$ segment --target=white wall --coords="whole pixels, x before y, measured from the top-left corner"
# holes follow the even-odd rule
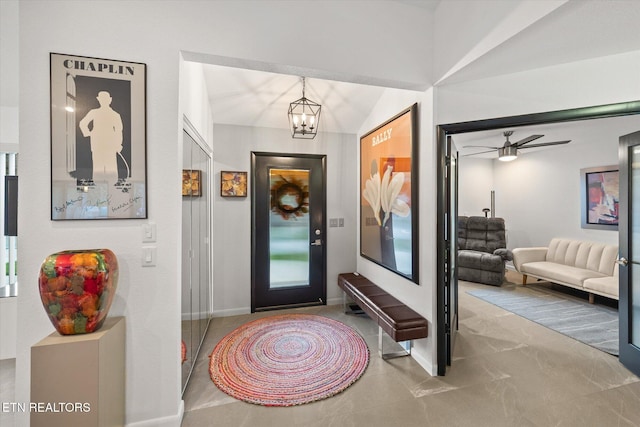
[[[54,330],[40,305],[35,286],[28,286],[37,276],[42,258],[63,248],[108,247],[118,255],[121,267],[120,282],[110,316],[127,316],[126,392],[127,404],[126,422],[130,425],[178,425],[180,416],[179,322],[180,318],[180,187],[182,114],[189,108],[180,106],[180,51],[187,51],[292,66],[369,81],[417,86],[429,81],[430,37],[433,19],[422,7],[400,8],[392,2],[378,2],[375,8],[362,8],[359,2],[334,2],[331,8],[317,8],[317,2],[202,2],[92,1],[19,1],[19,133],[21,148],[20,168],[34,172],[21,176],[19,221],[21,225],[18,318],[16,401],[28,403],[30,394],[30,346]],[[50,197],[49,52],[147,63],[147,181],[149,219],[158,225],[158,265],[154,268],[141,268],[141,226],[145,221],[129,220],[50,222],[49,203]],[[638,99],[639,62],[637,53],[538,70],[522,76],[512,76],[440,89],[437,98],[440,123]],[[393,289],[395,294],[434,323],[435,243],[435,152],[432,117],[434,93],[430,90],[423,94],[388,94],[363,126],[365,132],[418,100],[421,104],[421,286],[416,286],[364,260],[356,261],[359,270]],[[290,23],[307,16],[309,27],[326,30],[307,48],[315,55],[300,55],[291,36]],[[328,214],[356,224],[355,208],[345,207],[357,202],[356,190],[335,199]],[[435,372],[435,328],[431,328],[429,338],[416,344],[415,357],[431,372]],[[217,167],[247,169],[248,157],[231,153],[229,159],[221,158]],[[225,290],[220,297],[224,305],[243,307],[247,300],[237,300]],[[352,268],[353,258],[343,257],[332,274]],[[18,426],[28,425],[27,413],[18,418]],[[347,233],[328,236],[339,244]],[[248,219],[241,214],[237,221],[247,227]],[[345,172],[344,183],[355,179]],[[236,211],[232,203],[224,203],[225,208]],[[314,14],[305,14],[311,3]]]
[[[355,255],[356,209],[352,202],[356,197],[356,154],[357,140],[355,135],[331,133],[319,133],[314,140],[292,139],[288,130],[214,124],[213,132],[215,148],[214,157],[214,189],[213,268],[213,299],[215,316],[225,316],[251,312],[251,197],[241,198],[227,198],[219,196],[220,170],[251,171],[251,152],[297,153],[302,154],[325,154],[327,158],[327,225],[329,218],[345,218],[345,227],[328,227],[326,240],[327,260],[327,298],[329,303],[341,303],[341,294],[337,284],[338,273],[354,271],[356,267]],[[249,181],[249,192],[253,183]]]
[[[189,61],[181,61],[180,88],[180,103],[183,115],[188,121],[188,126],[199,135],[199,140],[205,144],[209,149],[213,149],[212,133],[213,121],[211,106],[208,98],[208,94],[204,75],[203,64]]]
[[[412,355],[424,369],[432,375],[436,375],[436,332],[435,328],[436,274],[435,262],[436,254],[436,213],[434,207],[436,203],[436,149],[434,141],[433,112],[433,92],[429,90],[423,93],[397,90],[386,90],[359,131],[359,136],[363,135],[412,105],[418,101],[418,140],[420,156],[418,160],[419,170],[419,285],[412,282],[360,256],[358,243],[357,271],[362,274],[409,306],[429,321],[429,338],[415,340]],[[349,201],[359,209],[359,193]],[[360,167],[358,161],[358,177]],[[359,231],[359,217],[357,227]]]
[[[487,208],[491,209],[491,191],[495,190],[494,185],[494,163],[491,159],[468,157],[459,157],[459,163],[458,190],[458,214],[464,216],[484,216],[482,209]],[[496,216],[501,216],[499,210]]]
[[[72,2],[20,2],[20,100],[21,169],[42,172],[21,175],[20,214],[21,233],[19,251],[21,261],[16,374],[16,401],[29,402],[30,366],[29,347],[53,331],[39,300],[35,287],[27,284],[36,278],[40,262],[46,255],[64,249],[91,247],[108,247],[116,253],[120,262],[120,281],[110,316],[125,315],[127,324],[126,367],[127,425],[177,425],[181,416],[179,352],[180,298],[179,261],[181,257],[180,230],[180,188],[182,117],[178,107],[180,37],[166,38],[166,28],[176,28],[173,21],[179,11],[154,14],[144,3],[126,3],[126,13],[122,9],[125,3],[93,2],[89,5]],[[49,51],[143,62],[147,64],[147,189],[149,220],[157,223],[157,268],[141,268],[141,225],[146,221],[86,221],[50,222],[48,205],[49,195]],[[204,135],[208,134],[206,120],[194,113],[204,111],[187,105],[186,113],[191,114]],[[117,31],[96,29],[96,15],[103,22],[118,22]],[[27,425],[29,414],[18,417],[18,425]],[[74,31],[68,31],[68,20],[74,21]],[[185,23],[180,34],[187,34],[190,27]],[[170,9],[179,5],[166,4]]]
[[[36,286],[29,286],[36,280],[41,261],[49,254],[65,249],[106,247],[114,251],[120,263],[120,281],[109,316],[126,316],[126,423],[134,425],[152,418],[155,425],[176,424],[180,409],[179,331],[180,313],[179,300],[180,220],[180,197],[166,196],[180,193],[180,152],[181,122],[178,110],[178,83],[179,59],[177,41],[162,37],[165,29],[170,27],[169,15],[164,23],[149,18],[149,12],[143,4],[130,4],[126,12],[110,3],[46,2],[20,2],[20,119],[21,169],[39,173],[21,174],[20,209],[19,275],[18,330],[16,372],[16,400],[24,403],[30,401],[30,347],[54,330],[42,308]],[[147,221],[127,220],[50,222],[50,201],[49,56],[50,51],[147,63],[147,189],[149,220],[157,223],[157,267],[141,268],[141,225]],[[96,28],[97,16],[102,23],[117,23],[116,28]],[[18,414],[18,425],[26,425],[29,414]],[[69,31],[69,22],[73,22],[73,31]]]
[[[18,137],[18,50],[19,46],[18,33],[18,1],[1,1],[0,6],[0,50],[2,58],[0,62],[0,152],[19,152]],[[16,358],[17,297],[10,298],[0,298],[0,359]]]
[[[0,151],[9,152],[18,152],[19,145],[18,142],[18,125],[19,121],[18,116],[18,108],[17,107],[0,106]]]
[[[640,50],[628,53],[575,62],[456,84],[438,86],[436,90],[436,100],[438,123],[442,124],[551,111],[632,101],[640,99]]]
[[[361,8],[357,2],[333,3],[331,8],[317,8],[316,2],[310,2],[315,13],[308,15],[309,2],[191,2],[103,1],[81,2],[60,0],[19,2],[20,79],[19,92],[21,168],[40,172],[21,175],[20,210],[21,237],[19,245],[21,294],[18,309],[18,331],[16,377],[16,400],[28,402],[30,393],[30,347],[53,330],[40,304],[35,286],[27,286],[37,275],[41,261],[49,254],[64,249],[91,247],[109,247],[120,259],[120,282],[110,316],[124,315],[127,319],[126,389],[127,405],[126,421],[128,425],[177,425],[181,415],[179,350],[181,229],[180,185],[182,114],[189,106],[180,107],[180,52],[185,51],[286,65],[369,81],[423,86],[429,72],[429,13],[418,7],[397,9],[392,3],[381,3],[375,8]],[[149,220],[158,224],[157,268],[141,268],[141,226],[144,221],[128,220],[51,222],[49,210],[50,191],[49,114],[49,52],[147,63],[147,189]],[[291,39],[290,25],[304,15],[310,27],[325,29],[321,37],[310,38],[308,48],[315,55],[299,55],[298,39]],[[335,199],[331,207],[330,216],[344,216],[347,223],[355,224],[355,214],[345,206],[356,196],[347,192]],[[343,269],[353,269],[353,257],[341,257],[332,275]],[[222,293],[221,302],[236,307],[235,297]],[[393,14],[397,19],[385,21],[385,31],[378,31],[376,24]],[[18,418],[19,426],[27,424],[27,414]],[[344,234],[329,237],[339,245]],[[219,164],[235,166],[236,159]],[[403,49],[398,49],[398,39],[404,40]],[[346,182],[354,177],[339,175]],[[358,55],[353,55],[353,47],[358,45]],[[426,53],[424,57],[416,56],[417,51]],[[402,66],[409,61],[414,67]]]
[[[209,154],[213,151],[212,133],[213,129],[213,118],[203,71],[203,64],[181,60],[180,83],[180,106],[185,121],[184,128],[194,140],[198,141]],[[199,302],[197,310],[193,311],[192,296],[191,288],[183,284],[188,283],[191,272],[186,258],[182,258],[181,267],[181,320],[191,320],[193,314],[199,319],[202,315]],[[193,199],[189,198],[182,198],[181,204],[182,222],[182,229],[190,229],[189,225],[193,220],[191,213],[199,210],[193,210],[193,204],[201,204],[205,202],[204,198]],[[188,159],[186,153],[191,153],[193,142],[188,144],[183,144],[182,160],[183,168],[191,168],[194,166],[189,164],[190,154]],[[190,235],[182,233],[181,242],[183,248],[189,245]],[[209,182],[205,184],[205,188],[212,188],[213,182],[212,176],[204,175],[202,179],[210,178]],[[209,264],[201,264],[200,269],[205,271],[209,268]],[[193,168],[204,170],[204,166]],[[196,259],[200,256],[194,255]]]
[[[9,298],[0,298],[0,360],[7,359],[11,359],[16,357],[17,323],[17,297],[13,297]]]
[[[559,236],[612,243],[617,243],[617,232],[580,229],[579,172],[581,168],[617,164],[617,137],[633,127],[634,120],[640,129],[640,117],[632,116],[629,125],[624,128],[613,127],[610,134],[580,132],[579,121],[576,125],[579,138],[568,145],[535,152],[523,152],[516,161],[505,163],[494,161],[493,173],[497,215],[506,219],[508,247],[546,245],[552,236]],[[640,51],[586,61],[582,61],[458,84],[446,85],[436,88],[439,123],[452,123],[621,102],[640,100]],[[468,191],[461,188],[460,206],[469,206],[470,201],[461,199]],[[461,171],[466,174],[463,164]]]
[[[618,243],[618,230],[598,230],[581,228],[580,169],[601,166],[618,165],[618,137],[634,130],[640,129],[640,116],[621,119],[603,119],[590,122],[590,132],[580,131],[580,122],[575,122],[574,139],[569,144],[520,155],[516,161],[506,163],[495,161],[494,166],[497,211],[504,217],[507,225],[508,248],[531,246],[546,246],[552,237],[565,237],[614,244]]]
[[[623,119],[605,119],[593,121],[587,131],[580,129],[581,123],[568,124],[574,129],[565,132],[574,136],[570,144],[531,152],[523,150],[514,162],[501,162],[496,160],[467,158],[460,166],[459,193],[460,214],[482,215],[481,207],[489,207],[491,188],[496,192],[496,216],[505,218],[508,248],[535,246],[546,246],[552,237],[562,237],[618,244],[618,234],[616,230],[598,230],[581,228],[580,194],[581,170],[589,167],[614,165],[618,163],[618,137],[631,131],[635,126],[640,129],[640,117]],[[595,128],[593,122],[599,123]]]
[[[443,1],[438,6],[434,23],[434,80],[438,80],[453,70],[456,70],[474,60],[496,45],[502,42],[512,34],[507,29],[513,30],[525,27],[528,21],[515,20],[514,13],[522,6],[521,2],[513,1],[509,2],[497,1]],[[460,16],[470,16],[474,18],[465,20],[464,28],[460,28]]]
[[[18,91],[19,71],[18,62],[19,40],[18,36],[19,20],[19,6],[17,0],[3,0],[0,4],[0,50],[2,53],[2,61],[0,61],[0,106],[5,107],[18,108]],[[2,125],[4,130],[5,123],[3,119]],[[14,127],[17,131],[17,121]],[[5,142],[4,139],[0,142]]]

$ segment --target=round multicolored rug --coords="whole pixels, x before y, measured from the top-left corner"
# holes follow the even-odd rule
[[[351,385],[364,373],[369,361],[369,350],[363,338],[350,327],[338,321],[320,316],[303,314],[287,314],[267,317],[250,322],[231,332],[218,343],[210,356],[210,376],[218,388],[233,397],[246,402],[268,406],[290,406],[303,404],[326,398],[341,392]]]

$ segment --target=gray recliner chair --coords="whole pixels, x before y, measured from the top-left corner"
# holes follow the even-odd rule
[[[458,221],[458,279],[498,286],[503,283],[505,274],[505,261],[512,260],[512,252],[506,249],[506,239],[504,218],[489,218],[477,216],[459,216]]]

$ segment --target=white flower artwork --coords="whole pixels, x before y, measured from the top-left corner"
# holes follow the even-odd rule
[[[416,121],[417,103],[360,137],[360,252],[361,256],[398,274],[418,284],[419,277],[418,246],[418,168],[417,129],[413,126]]]
[[[378,170],[377,162],[373,159],[370,178],[366,180],[363,196],[371,206],[373,210],[375,218],[379,226],[384,226],[390,217],[391,212],[401,217],[407,217],[410,212],[410,208],[408,204],[399,197],[400,192],[404,183],[404,173],[400,172],[393,173],[393,166],[388,165],[381,180]],[[382,209],[384,216],[382,220],[380,218],[380,209]]]

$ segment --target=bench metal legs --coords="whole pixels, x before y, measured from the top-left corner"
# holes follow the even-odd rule
[[[356,304],[351,305],[347,303],[347,294],[343,292],[342,300],[343,310],[344,314],[351,315],[355,315],[357,316],[362,315],[366,315],[364,311],[363,312],[357,304]],[[353,305],[354,305],[359,309],[357,310],[353,309]]]
[[[402,350],[394,352],[386,353],[384,352],[383,343],[383,334],[385,334],[384,330],[379,325],[378,340],[378,349],[380,357],[384,360],[386,360],[398,357],[407,356],[411,355],[411,347],[412,341],[408,340],[399,342],[398,343],[402,348]],[[351,310],[347,310],[347,296],[345,292],[343,292],[342,296],[343,312],[346,314],[353,314]]]
[[[383,342],[383,334],[385,333],[379,325],[378,342],[378,346],[379,354],[382,358],[384,360],[392,359],[393,358],[407,356],[411,355],[411,340],[402,341],[397,343],[404,349],[396,352],[384,353]]]
[[[346,298],[346,294],[344,291],[342,294],[343,311],[345,314],[349,314],[347,312]]]

